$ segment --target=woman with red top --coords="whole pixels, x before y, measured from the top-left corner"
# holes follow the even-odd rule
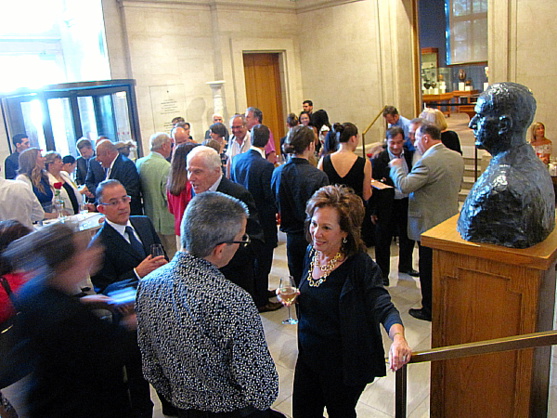
[[[10,243],[30,233],[31,229],[17,221],[10,220],[0,222],[0,276],[6,278],[13,293],[15,293],[26,281],[22,272],[13,271],[12,265],[3,258],[2,254]],[[0,323],[5,321],[11,317],[14,313],[13,307],[8,295],[2,286],[0,288]]]
[[[175,221],[175,233],[179,244],[180,230],[180,226],[185,209],[192,197],[191,185],[187,178],[186,161],[187,154],[198,144],[184,143],[179,145],[174,149],[171,162],[171,167],[167,183],[167,196],[169,212],[174,215]]]

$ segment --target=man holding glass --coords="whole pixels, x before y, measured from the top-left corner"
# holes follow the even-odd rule
[[[151,252],[151,246],[161,242],[149,218],[145,216],[130,216],[130,206],[131,198],[122,184],[117,180],[112,179],[101,182],[96,191],[98,201],[97,210],[105,216],[105,221],[102,227],[93,239],[94,242],[99,241],[105,247],[104,262],[103,266],[91,279],[96,291],[105,294],[128,287],[136,287],[138,281],[152,271],[167,263],[164,256],[152,257]]]
[[[250,243],[246,231],[248,213],[247,206],[239,200],[218,192],[207,191],[194,197],[187,207],[181,226],[181,249],[170,263],[148,275],[139,283],[136,304],[138,320],[138,340],[142,354],[144,375],[157,391],[178,410],[178,417],[269,417],[273,413],[269,409],[278,394],[278,375],[266,344],[262,323],[255,305],[248,293],[225,278],[219,269],[228,264],[238,249]],[[218,219],[218,228],[215,227],[214,219]]]

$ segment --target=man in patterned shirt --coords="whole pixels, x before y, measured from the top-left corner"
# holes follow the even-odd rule
[[[226,279],[218,269],[230,261],[239,247],[248,243],[250,238],[245,234],[248,214],[247,206],[239,200],[221,193],[208,191],[196,196],[188,205],[181,227],[181,249],[170,263],[148,275],[139,284],[136,305],[138,320],[138,339],[142,353],[144,375],[160,394],[178,408],[180,417],[216,416],[237,417],[271,417],[270,407],[278,394],[278,375],[267,347],[261,321],[253,300],[246,291]],[[220,221],[215,229],[215,218]]]

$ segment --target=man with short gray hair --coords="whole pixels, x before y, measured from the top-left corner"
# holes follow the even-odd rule
[[[138,320],[138,339],[143,358],[143,373],[158,392],[179,409],[178,416],[194,416],[269,417],[271,405],[278,395],[278,375],[266,344],[262,323],[251,297],[241,288],[227,280],[218,269],[227,265],[238,249],[249,242],[246,230],[248,215],[247,206],[237,199],[217,192],[206,191],[194,197],[187,207],[181,226],[182,249],[169,264],[147,276],[139,284],[136,305]],[[214,226],[218,218],[218,227]]]
[[[171,155],[172,149],[172,140],[169,135],[163,132],[157,132],[150,137],[150,154],[136,161],[136,166],[140,176],[143,193],[144,205],[145,214],[150,218],[159,237],[169,257],[172,258],[177,249],[176,246],[176,237],[174,231],[174,217],[169,211],[166,190],[166,186],[171,164],[166,159]]]
[[[187,164],[188,178],[196,195],[211,191],[217,191],[236,198],[245,203],[250,211],[247,223],[247,231],[251,240],[251,244],[245,248],[239,250],[228,265],[223,267],[222,271],[226,278],[243,288],[254,297],[256,259],[260,254],[264,239],[254,199],[251,193],[241,185],[233,182],[222,175],[220,155],[213,149],[205,146],[198,146],[187,155]],[[220,228],[220,219],[215,216],[212,224]]]

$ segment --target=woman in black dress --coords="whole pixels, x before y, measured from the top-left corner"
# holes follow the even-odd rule
[[[345,185],[353,189],[357,195],[366,201],[371,197],[372,191],[371,185],[372,169],[370,161],[362,157],[358,156],[354,152],[358,145],[358,128],[353,124],[348,122],[343,124],[337,123],[333,126],[333,131],[338,138],[339,148],[336,152],[323,156],[319,162],[318,167],[326,173],[329,179],[330,184],[340,184]]]
[[[392,303],[388,292],[383,286],[380,270],[368,255],[361,239],[359,226],[364,215],[364,208],[360,198],[343,186],[326,186],[317,191],[308,202],[306,212],[310,219],[309,230],[311,242],[306,252],[304,273],[300,288],[298,337],[299,353],[295,370],[293,396],[293,418],[322,418],[325,406],[330,418],[347,418],[356,416],[355,407],[365,386],[379,376],[384,376],[386,372],[383,347],[379,324],[383,324],[393,342],[389,351],[390,369],[396,370],[408,362],[412,353],[404,336],[404,329],[398,312]]]

